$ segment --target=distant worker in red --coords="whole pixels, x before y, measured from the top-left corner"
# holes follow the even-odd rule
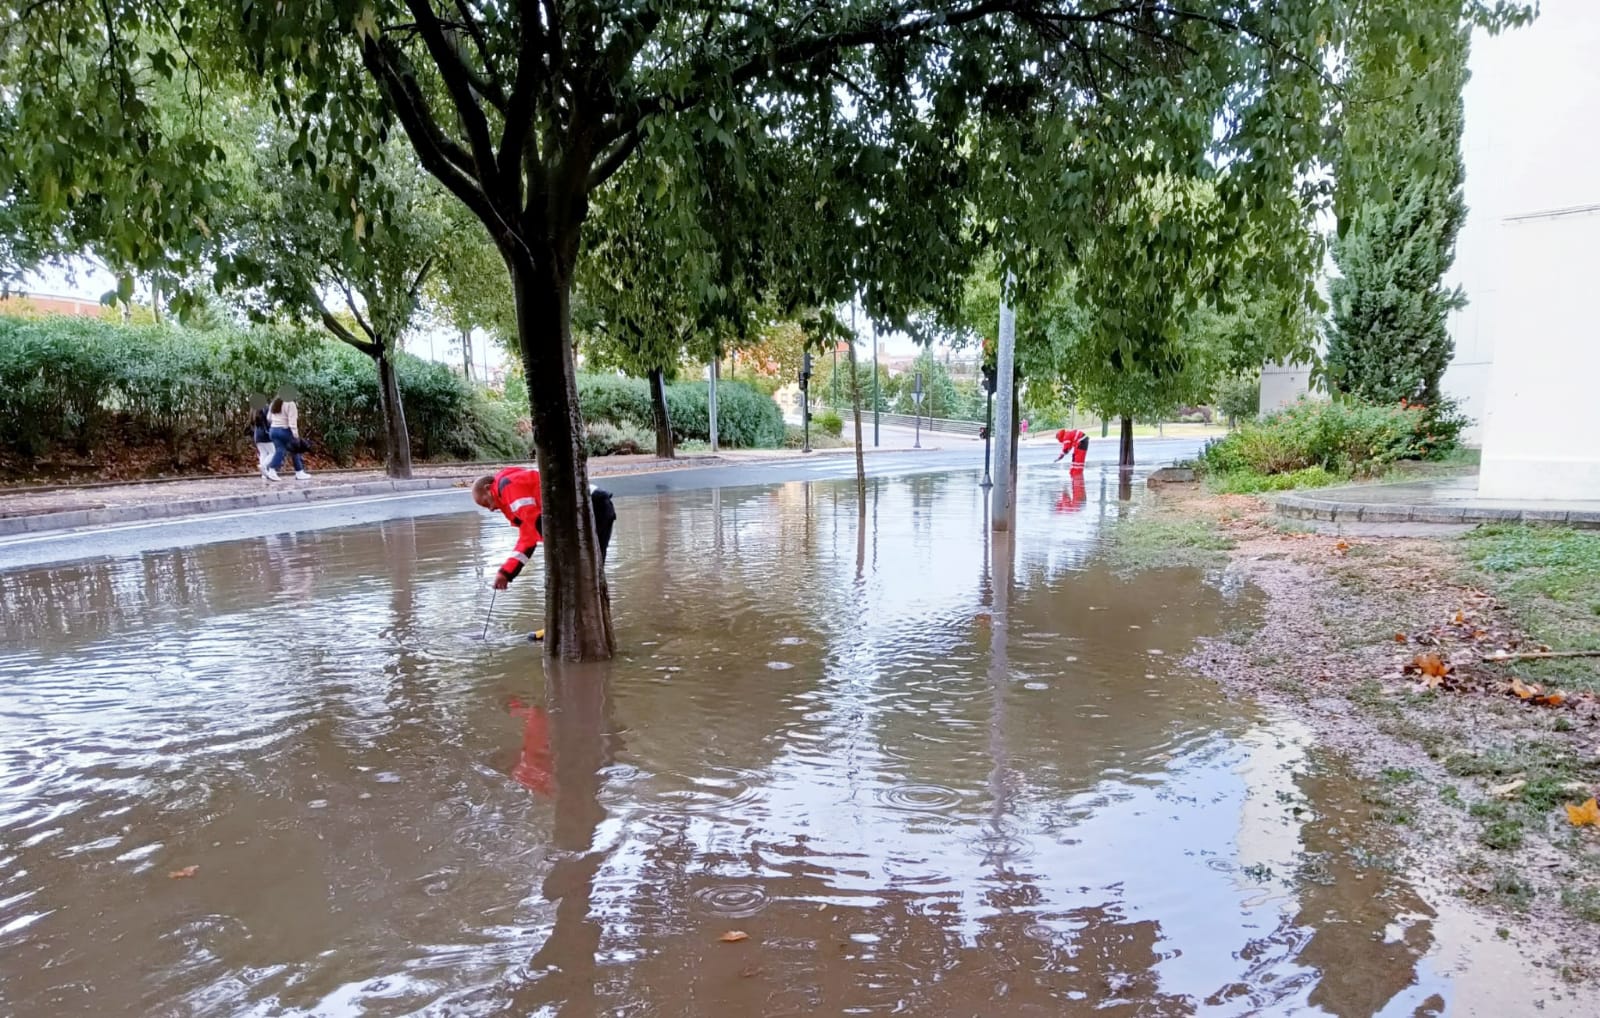
[[[1061,443],[1062,449],[1055,462],[1059,462],[1070,453],[1072,457],[1072,470],[1081,470],[1085,463],[1089,441],[1089,434],[1077,429],[1061,429],[1056,434],[1057,440]]]
[[[474,502],[488,510],[501,512],[518,531],[515,548],[512,554],[497,571],[493,589],[504,590],[530,560],[542,539],[542,507],[540,474],[535,468],[508,467],[493,475],[484,475],[474,482],[472,492]],[[610,493],[591,486],[591,498],[603,562],[607,550],[616,516]],[[543,637],[543,629],[533,634],[535,640]]]

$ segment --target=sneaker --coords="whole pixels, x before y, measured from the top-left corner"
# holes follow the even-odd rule
[[[303,470],[295,472],[295,478],[298,480],[306,480],[310,479],[309,473]]]
[[[264,476],[271,481],[278,481],[281,479],[276,470],[269,468],[264,471]]]

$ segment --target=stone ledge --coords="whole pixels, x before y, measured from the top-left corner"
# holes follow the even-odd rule
[[[1476,506],[1469,504],[1431,504],[1420,502],[1412,504],[1389,500],[1365,503],[1351,500],[1359,495],[1360,488],[1331,489],[1337,492],[1335,497],[1320,496],[1313,491],[1283,494],[1275,502],[1275,515],[1286,518],[1329,522],[1467,524],[1519,522],[1535,525],[1563,525],[1588,529],[1600,529],[1600,506],[1593,510],[1572,510],[1529,507],[1525,509],[1502,506]]]
[[[94,526],[103,526],[281,505],[302,504],[381,494],[439,490],[455,487],[460,483],[454,478],[435,477],[404,480],[384,480],[305,488],[280,489],[252,494],[222,496],[96,509],[72,510],[0,519],[0,536],[46,532]]]

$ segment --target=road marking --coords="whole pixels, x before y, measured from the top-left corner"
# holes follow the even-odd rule
[[[0,540],[0,549],[108,533],[119,533],[198,521],[209,522],[315,509],[324,510],[341,507],[365,505],[446,494],[463,490],[452,488],[441,488],[421,491],[360,498],[334,499],[290,505],[267,506],[233,512],[175,516],[134,523],[79,528],[49,533],[22,535]]]

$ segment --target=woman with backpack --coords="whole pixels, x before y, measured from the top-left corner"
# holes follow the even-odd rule
[[[265,472],[267,479],[273,481],[281,480],[277,472],[286,455],[292,459],[296,479],[303,480],[309,479],[310,475],[305,471],[302,453],[309,445],[298,435],[298,408],[294,399],[297,394],[293,390],[285,388],[272,402],[268,414],[271,440],[275,448],[275,453]]]

